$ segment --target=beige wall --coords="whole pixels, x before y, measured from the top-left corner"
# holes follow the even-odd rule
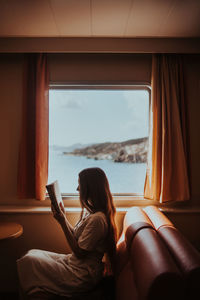
[[[200,108],[200,55],[184,55],[185,65],[185,81],[186,85],[185,85],[187,97],[188,105],[189,127],[190,153],[190,175],[191,187],[192,203],[195,205],[200,205],[200,187],[199,175],[200,165],[200,140],[199,136],[200,128],[200,115],[199,117]]]
[[[17,163],[20,134],[22,99],[23,57],[21,54],[0,54],[0,130],[1,140],[0,155],[1,159],[0,168],[0,209],[2,205],[44,205],[34,200],[18,200],[16,196],[17,182]],[[105,82],[149,82],[151,71],[151,56],[147,54],[116,54],[112,55],[106,54],[101,55],[95,54],[63,54],[59,55],[55,54],[50,54],[50,76],[52,81],[83,82],[81,81],[90,82],[98,81]],[[17,286],[17,281],[15,264],[15,260],[30,248],[38,248],[61,252],[69,251],[61,230],[53,219],[50,213],[0,213],[1,220],[10,220],[20,222],[24,228],[24,234],[18,239],[1,243],[0,252],[0,290],[15,290]],[[200,110],[200,55],[185,55],[186,75],[186,87],[188,103],[188,110],[190,118],[189,128],[190,138],[191,182],[192,192],[190,204],[194,205],[200,205],[199,175],[200,161],[200,144],[199,140],[200,124],[199,112]],[[200,217],[199,213],[190,212],[192,213],[174,213],[168,214],[176,225],[200,250],[200,237],[198,229]],[[73,224],[77,220],[79,213],[72,212],[67,214]],[[124,213],[117,213],[117,221],[119,229],[121,229]]]
[[[0,88],[1,92],[0,99],[0,132],[2,139],[2,145],[0,149],[1,164],[0,177],[0,205],[8,205],[25,204],[28,202],[17,199],[16,195],[17,179],[17,164],[19,144],[21,120],[22,98],[23,56],[20,54],[0,54]],[[60,55],[52,54],[49,56],[50,66],[50,77],[51,81],[68,82],[117,82],[140,82],[145,83],[150,82],[151,66],[151,55],[124,55],[116,54],[112,55],[104,54],[100,56],[96,54],[77,54]],[[27,203],[38,205],[38,202],[30,201]]]
[[[22,67],[23,55],[12,55],[0,55],[0,134],[1,138],[0,157],[0,204],[12,204],[17,202],[16,195],[17,166],[20,130],[22,94]]]
[[[16,196],[17,176],[17,163],[19,144],[21,119],[22,97],[22,80],[23,56],[20,54],[0,54],[0,61],[0,131],[1,139],[0,156],[1,160],[0,177],[0,205],[12,204],[13,205],[27,203],[23,201],[18,200]],[[151,56],[147,54],[103,54],[99,56],[99,54],[50,54],[50,81],[71,82],[150,82],[151,66]],[[191,203],[195,205],[200,203],[199,175],[200,159],[199,155],[200,151],[200,140],[197,135],[200,130],[199,112],[200,110],[200,75],[199,71],[200,63],[200,55],[185,55],[185,66],[186,88],[188,103],[188,111],[190,120],[189,125],[190,151],[191,185]]]

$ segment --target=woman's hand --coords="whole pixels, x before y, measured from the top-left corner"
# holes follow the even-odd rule
[[[56,219],[61,226],[66,238],[69,245],[71,249],[75,254],[78,258],[82,258],[88,255],[88,251],[79,248],[77,239],[75,235],[73,227],[71,225],[67,219],[65,212],[64,206],[60,202],[59,207],[60,208],[59,212],[56,211],[52,204],[51,203],[51,207],[53,214],[54,218]]]
[[[60,211],[58,212],[57,212],[52,204],[51,203],[51,208],[53,215],[53,217],[57,220],[59,224],[63,224],[63,221],[64,223],[66,219],[64,205],[63,207],[62,203],[59,204]]]

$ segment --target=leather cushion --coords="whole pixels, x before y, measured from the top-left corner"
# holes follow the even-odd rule
[[[130,253],[130,257],[132,265],[134,276],[140,299],[180,299],[183,293],[182,285],[183,283],[181,275],[176,265],[168,251],[163,242],[160,238],[157,232],[152,228],[148,227],[138,231],[133,240],[131,246]]]

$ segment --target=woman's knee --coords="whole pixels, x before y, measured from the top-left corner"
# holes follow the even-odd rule
[[[25,255],[21,258],[25,259],[29,259],[29,257],[32,261],[34,258],[38,258],[40,255],[40,250],[36,249],[30,249],[32,250],[28,250],[26,254],[25,252]]]

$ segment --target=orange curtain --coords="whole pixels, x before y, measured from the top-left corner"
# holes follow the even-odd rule
[[[182,201],[189,200],[190,195],[189,188],[188,163],[188,151],[186,117],[186,105],[184,95],[183,72],[181,58],[177,55],[172,55],[159,54],[153,55],[152,62],[152,91],[151,110],[150,125],[149,154],[146,178],[144,190],[144,197],[149,199],[158,201],[162,203],[169,201]]]
[[[48,100],[49,78],[47,62],[47,56],[44,54],[28,54],[25,59],[23,100],[22,121],[21,141],[20,145],[19,154],[18,183],[18,194],[19,198],[34,198],[40,200],[45,200],[45,187],[48,177],[48,133],[49,135],[48,123],[49,113]]]

